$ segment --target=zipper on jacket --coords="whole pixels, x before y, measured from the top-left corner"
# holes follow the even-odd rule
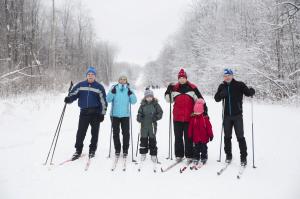
[[[230,89],[230,85],[228,85],[227,90],[228,90],[228,94],[229,102],[228,101],[229,105],[229,111],[230,117],[232,113],[231,106],[231,100]]]
[[[89,87],[87,97],[87,108],[89,108],[89,102],[88,104],[89,100],[89,94],[91,85],[89,83]]]

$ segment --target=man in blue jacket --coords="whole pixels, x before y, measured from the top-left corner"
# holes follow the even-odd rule
[[[97,148],[98,138],[100,123],[103,122],[107,107],[106,97],[106,93],[104,87],[99,83],[95,79],[96,75],[96,71],[94,67],[89,67],[86,73],[87,80],[83,81],[79,83],[71,90],[70,95],[66,97],[64,101],[69,104],[78,99],[78,105],[80,108],[80,114],[75,146],[76,150],[72,157],[72,161],[78,159],[81,155],[83,147],[83,143],[86,135],[87,130],[89,125],[91,125],[91,136],[92,134],[91,142],[89,148],[89,158],[93,158],[95,156],[95,152]]]
[[[111,115],[113,132],[113,136],[115,151],[116,158],[119,158],[120,153],[121,149],[121,145],[119,136],[120,132],[120,125],[122,129],[123,141],[123,157],[126,158],[128,153],[130,135],[129,132],[130,104],[136,104],[137,100],[136,96],[130,88],[126,76],[120,76],[118,84],[113,86],[107,96],[107,102],[112,103],[112,108]]]

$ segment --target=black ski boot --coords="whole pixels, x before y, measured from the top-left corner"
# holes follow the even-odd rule
[[[230,162],[231,164],[232,158],[232,154],[226,154],[226,158],[225,162],[229,164]]]
[[[207,158],[202,158],[201,161],[201,162],[204,166],[207,162]]]
[[[241,157],[241,166],[246,167],[247,163],[247,158],[245,157]]]
[[[89,157],[90,159],[95,157],[95,151],[90,151],[89,153]]]
[[[175,160],[176,158],[176,162],[181,162],[183,159],[183,157],[176,157]]]
[[[73,161],[78,159],[79,158],[80,158],[82,152],[80,151],[76,151],[73,155],[71,159]]]

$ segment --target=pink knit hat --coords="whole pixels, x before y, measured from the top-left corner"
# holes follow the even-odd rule
[[[205,101],[204,100],[200,98],[201,99],[197,99],[195,103],[194,107],[193,111],[194,109],[194,113],[198,114],[202,114],[204,111],[204,107]]]

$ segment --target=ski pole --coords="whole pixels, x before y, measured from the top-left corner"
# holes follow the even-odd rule
[[[55,152],[59,136],[61,128],[62,122],[64,117],[66,106],[66,105],[65,103],[64,109],[62,114],[62,118],[58,126],[59,126],[58,129],[58,130],[55,142],[53,149],[52,156],[51,155],[50,165],[53,165],[53,159]]]
[[[113,113],[114,101],[112,101],[111,110],[111,127],[110,138],[109,153],[107,158],[110,158],[111,156],[111,145],[112,141],[113,127]]]
[[[62,118],[64,114],[66,106],[66,104],[65,104],[62,111],[58,124],[56,128],[56,130],[53,137],[50,148],[48,152],[46,160],[44,164],[45,165],[47,164],[52,148],[55,141],[55,137],[56,138],[59,127],[62,120]]]
[[[171,99],[172,101],[171,97],[171,93],[169,93],[169,104],[170,102],[169,107],[169,143],[168,148],[169,146],[168,153],[168,157],[165,159],[171,159],[171,113],[172,115],[171,110],[171,101],[172,103]]]
[[[251,112],[252,118],[251,116],[252,120],[252,148],[253,158],[252,156],[253,160],[253,168],[256,168],[255,163],[254,147],[254,129],[253,114],[253,98],[252,96],[251,103]]]
[[[172,115],[170,111],[170,148],[171,160],[173,160],[173,143],[172,138],[173,126]]]
[[[44,164],[45,165],[47,164],[51,151],[56,137],[57,137],[58,137],[60,129],[64,115],[66,107],[67,104],[65,102],[60,118],[58,124],[56,128],[56,130],[53,137],[50,148],[48,152],[46,160]],[[68,97],[73,86],[73,82],[71,80],[70,86],[68,90]],[[55,148],[54,148],[51,160],[51,164],[52,163],[53,153],[54,155]],[[57,143],[57,141],[55,142],[56,143]],[[57,140],[59,138],[56,139]],[[56,144],[55,145],[56,148]]]
[[[136,158],[138,154],[138,152],[139,144],[137,143],[139,143],[140,135],[139,133],[138,136],[137,142],[136,153]]]
[[[221,162],[222,147],[223,138],[224,124],[224,110],[225,102],[223,98],[222,103],[222,122],[221,135],[220,144],[219,155],[219,159],[216,161]]]
[[[157,131],[155,129],[154,123],[152,123],[152,125],[154,136],[156,143],[156,148],[157,146],[157,142],[156,135]],[[161,162],[159,162],[158,157],[156,154],[156,162],[157,164],[161,164]]]
[[[130,130],[131,144],[132,158],[132,162],[136,162],[136,160],[134,160],[133,144],[132,129],[132,116],[131,112],[132,114],[131,107],[131,103],[130,106]]]
[[[112,124],[111,125],[110,139],[109,150],[109,152],[108,157],[106,158],[110,158],[111,154],[111,148],[112,136],[113,132],[113,128]],[[113,123],[113,115],[111,118],[111,123],[112,123]]]

